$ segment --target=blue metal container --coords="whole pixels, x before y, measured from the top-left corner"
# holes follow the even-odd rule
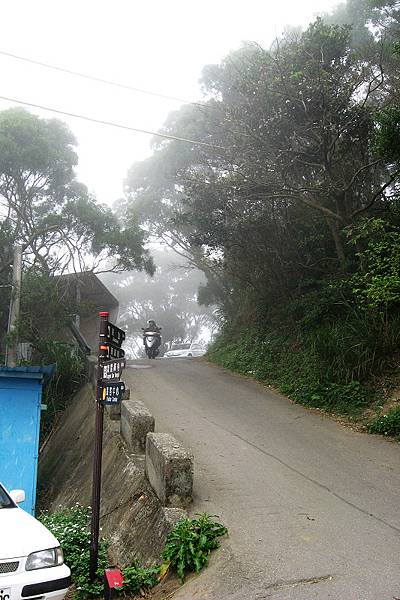
[[[54,370],[54,366],[46,367],[0,367],[0,480],[7,489],[24,489],[26,496],[25,502],[20,506],[32,515],[35,511],[39,441],[42,387],[44,382],[50,378]]]

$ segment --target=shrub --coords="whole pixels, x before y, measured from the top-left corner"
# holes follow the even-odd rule
[[[397,437],[400,440],[400,406],[395,406],[397,407],[392,408],[385,414],[376,416],[367,426],[367,430],[372,433]]]
[[[204,514],[197,519],[186,519],[178,522],[168,536],[165,548],[162,555],[165,562],[163,566],[157,565],[142,568],[136,561],[122,570],[124,582],[118,593],[124,596],[129,596],[144,592],[157,584],[160,578],[160,570],[165,572],[171,564],[175,566],[182,582],[187,572],[198,571],[208,564],[208,559],[211,551],[219,546],[217,538],[227,533],[227,529],[208,515]],[[77,504],[72,508],[62,509],[52,514],[44,513],[38,518],[58,539],[63,550],[66,564],[70,567],[72,581],[76,589],[74,597],[78,600],[101,597],[103,593],[103,578],[104,570],[108,565],[108,541],[104,539],[99,540],[99,549],[97,577],[93,584],[89,578],[90,554],[90,524],[91,510]]]
[[[82,384],[85,380],[86,368],[86,364],[85,357],[79,349],[69,344],[61,342],[49,340],[41,340],[37,345],[37,349],[40,353],[42,364],[56,364],[56,371],[49,383],[45,388],[43,394],[43,401],[47,406],[47,411],[42,413],[41,422],[41,439],[46,438],[57,418],[58,414],[64,410],[69,400]]]
[[[353,322],[325,323],[312,331],[302,332],[298,327],[289,332],[284,329],[278,330],[267,326],[250,328],[234,337],[223,331],[208,353],[209,358],[224,367],[273,385],[296,402],[309,406],[320,408],[339,414],[357,416],[372,399],[367,375],[379,370],[388,358],[387,351],[389,347],[393,350],[397,347],[397,337],[400,333],[400,325],[394,324],[392,337],[385,343],[380,328],[371,324],[368,328],[363,314],[358,322],[355,316]]]
[[[72,580],[77,589],[75,595],[76,599],[96,598],[103,595],[103,576],[104,570],[108,565],[108,542],[102,538],[99,542],[99,555],[97,575],[97,579],[92,583],[89,578],[90,552],[90,533],[89,529],[91,514],[90,508],[85,508],[77,504],[72,508],[66,508],[52,514],[44,514],[40,516],[40,520],[55,536],[59,541],[64,553],[65,562],[70,567]]]

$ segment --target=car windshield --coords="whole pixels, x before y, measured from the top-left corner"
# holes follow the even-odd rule
[[[181,350],[190,349],[190,344],[177,344],[172,346],[172,350]]]
[[[13,508],[15,505],[10,498],[3,488],[0,485],[0,509],[7,508]]]

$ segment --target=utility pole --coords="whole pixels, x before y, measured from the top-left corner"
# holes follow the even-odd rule
[[[19,318],[20,312],[21,284],[22,278],[22,248],[19,244],[14,247],[13,267],[12,278],[12,287],[10,305],[9,311],[8,330],[7,332],[9,335],[14,333],[17,322]],[[6,354],[6,365],[14,368],[17,364],[17,339],[13,339],[7,343]]]

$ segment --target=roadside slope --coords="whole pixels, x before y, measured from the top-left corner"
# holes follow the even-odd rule
[[[192,512],[206,511],[220,516],[230,530],[230,538],[213,560],[210,569],[199,578],[191,581],[178,593],[177,598],[251,599],[272,597],[278,599],[390,600],[399,595],[398,560],[400,549],[400,514],[398,510],[398,496],[400,489],[400,446],[384,439],[354,432],[321,415],[314,414],[253,382],[197,360],[158,360],[148,369],[127,369],[125,378],[135,398],[143,400],[155,416],[158,429],[171,432],[195,453],[195,496]]]
[[[119,433],[119,422],[110,421],[105,415],[100,523],[102,534],[110,538],[113,558],[118,563],[124,565],[136,557],[145,562],[158,561],[169,529],[159,502],[144,476],[144,457],[128,453]],[[90,385],[86,385],[76,396],[62,418],[60,427],[48,443],[40,459],[39,478],[41,485],[41,507],[55,511],[61,506],[72,506],[77,502],[87,506],[91,504],[94,426],[95,409],[93,392]]]

